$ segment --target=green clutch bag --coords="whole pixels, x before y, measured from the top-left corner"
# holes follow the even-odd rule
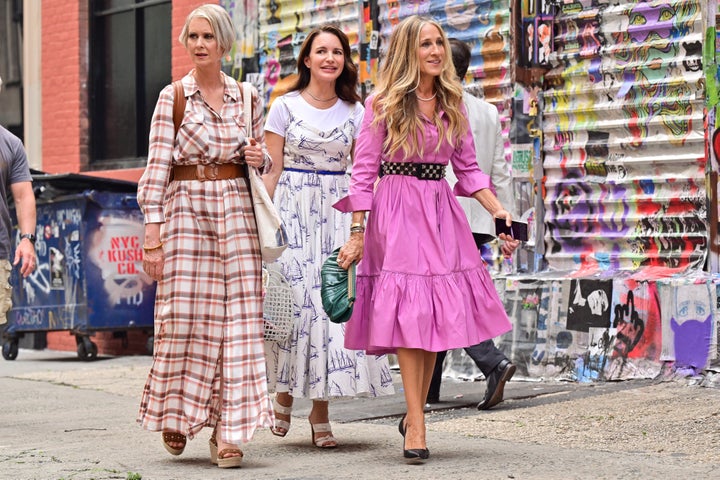
[[[335,323],[343,323],[348,321],[351,315],[355,298],[356,266],[354,263],[350,266],[348,270],[343,269],[337,262],[337,258],[340,248],[336,248],[326,260],[321,268],[321,296],[323,307],[330,320]]]

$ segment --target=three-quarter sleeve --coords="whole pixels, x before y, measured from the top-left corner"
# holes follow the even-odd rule
[[[491,180],[489,176],[480,170],[477,161],[474,141],[471,128],[467,128],[465,133],[458,148],[454,149],[450,159],[455,174],[457,178],[457,182],[454,187],[453,191],[456,196],[471,197],[473,193],[483,189],[490,188]],[[463,105],[466,116],[468,115]]]
[[[137,199],[144,216],[145,223],[165,223],[163,210],[171,168],[175,136],[175,130],[173,120],[173,102],[174,94],[172,85],[168,85],[160,93],[152,118],[150,129],[148,158],[147,165],[143,174],[139,181]]]
[[[365,110],[359,134],[357,138],[348,195],[332,206],[338,210],[343,212],[366,211],[371,210],[374,183],[378,176],[386,133],[385,124],[373,126],[374,114],[372,103],[374,96],[369,96],[365,102]]]

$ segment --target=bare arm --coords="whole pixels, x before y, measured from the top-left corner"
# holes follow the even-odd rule
[[[18,182],[11,184],[11,190],[16,207],[19,229],[22,234],[30,233],[34,234],[36,230],[36,209],[35,198],[31,182]],[[16,249],[13,265],[17,265],[22,261],[20,272],[23,277],[27,277],[33,270],[36,265],[34,244],[26,238],[21,240]]]
[[[504,139],[502,135],[502,131],[500,119],[496,109],[494,109],[495,131],[495,151],[493,157],[492,172],[491,177],[497,193],[497,198],[505,208],[514,215],[516,215],[511,172],[508,163],[504,157]],[[501,237],[504,241],[501,246],[501,251],[506,258],[510,258],[515,250],[519,245],[520,241],[512,239],[501,233]]]
[[[495,218],[505,218],[507,226],[511,226],[512,222],[512,214],[505,209],[490,189],[483,189],[473,193],[472,197],[479,201],[486,210]],[[499,236],[500,239],[510,243],[510,247],[503,249],[503,253],[507,258],[511,255],[513,250],[520,244],[510,236],[502,233]]]
[[[275,133],[266,130],[265,135],[265,140],[268,152],[272,160],[272,166],[269,172],[263,178],[266,188],[271,198],[274,196],[274,191],[276,187],[283,169],[283,155],[285,138]]]

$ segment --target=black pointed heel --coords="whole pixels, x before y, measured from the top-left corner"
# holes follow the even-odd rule
[[[427,448],[423,449],[405,449],[405,437],[406,431],[405,427],[404,422],[406,415],[404,415],[400,420],[398,427],[399,432],[403,437],[403,457],[407,459],[411,462],[420,462],[429,458],[429,451]]]
[[[403,457],[412,461],[421,461],[425,460],[429,458],[429,449],[403,449]]]

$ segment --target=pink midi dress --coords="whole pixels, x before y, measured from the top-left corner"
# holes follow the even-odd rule
[[[472,135],[469,128],[457,147],[439,137],[437,128],[424,116],[424,156],[398,153],[387,159],[382,147],[387,132],[384,125],[372,126],[374,115],[371,96],[366,101],[366,111],[357,141],[349,194],[334,205],[340,212],[369,211],[366,226],[363,258],[357,266],[357,295],[352,316],[346,327],[345,348],[364,349],[369,354],[394,353],[398,347],[419,349],[436,352],[475,345],[509,331],[511,325],[485,265],[478,252],[466,216],[455,195],[470,197],[475,191],[490,187],[490,179],[477,165]],[[451,164],[458,179],[453,192],[446,180],[424,180],[404,175],[384,175],[374,188],[381,165],[384,161]],[[440,117],[448,124],[441,110]]]

